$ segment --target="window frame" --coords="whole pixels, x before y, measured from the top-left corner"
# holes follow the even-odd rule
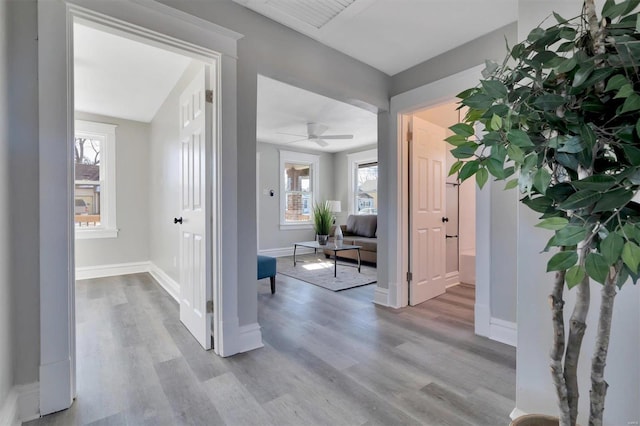
[[[100,140],[101,145],[100,152],[100,182],[100,226],[83,228],[75,226],[75,216],[74,221],[75,239],[117,238],[118,232],[116,217],[116,137],[115,132],[118,125],[82,120],[75,120],[73,147],[77,137],[83,136]],[[75,186],[77,182],[85,182],[76,180],[74,175],[74,207],[75,205]]]
[[[285,163],[292,163],[310,166],[310,170],[311,186],[310,190],[311,194],[310,203],[310,209],[312,210],[319,192],[319,182],[320,156],[318,155],[284,150],[279,150],[280,159],[279,168],[280,202],[280,230],[287,230],[313,229],[313,216],[311,213],[309,221],[292,223],[285,220],[286,203],[287,199],[286,193],[285,168]]]
[[[369,150],[348,154],[347,153],[348,175],[350,178],[350,182],[348,186],[348,214],[352,215],[356,215],[356,202],[358,179],[358,170],[360,165],[371,163],[378,163],[378,150],[376,149]]]

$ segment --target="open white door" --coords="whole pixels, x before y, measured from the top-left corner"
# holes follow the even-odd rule
[[[409,144],[410,218],[410,260],[409,269],[411,276],[409,287],[409,304],[415,305],[444,293],[446,289],[446,221],[445,185],[446,173],[446,151],[445,144],[446,130],[416,117],[411,117],[412,139]]]
[[[180,162],[181,197],[180,204],[181,218],[177,219],[180,227],[180,320],[206,350],[212,348],[211,328],[212,316],[206,307],[213,306],[210,266],[210,252],[209,247],[210,223],[207,219],[207,177],[211,174],[206,160],[208,148],[211,144],[211,133],[209,124],[210,116],[207,112],[206,92],[208,81],[207,65],[201,70],[181,95],[180,100]]]

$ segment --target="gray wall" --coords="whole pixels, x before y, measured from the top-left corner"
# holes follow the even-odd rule
[[[0,291],[6,284],[11,286],[12,321],[2,324],[0,358],[0,395],[10,375],[5,372],[6,360],[5,327],[13,325],[13,342],[9,350],[13,350],[13,380],[16,385],[38,381],[40,316],[39,289],[39,243],[38,126],[37,55],[37,10],[35,1],[8,1],[6,23],[1,24],[0,33],[8,34],[8,38],[3,36],[9,60],[5,57],[0,65],[8,75],[0,80],[7,83],[7,91],[0,91],[1,102],[9,105],[8,112],[0,116],[8,117],[7,125],[0,125],[0,129],[8,130],[8,137],[3,139],[1,148],[6,156],[8,148],[9,164],[1,168],[0,200],[4,201],[8,190],[10,203],[2,211],[6,231],[2,237],[3,241],[0,245],[0,260],[9,261],[10,281],[6,283],[7,269],[1,268],[3,275],[0,279]],[[7,311],[0,307],[1,316],[7,316]],[[10,245],[10,253],[6,253],[8,237]],[[6,303],[7,297],[2,297],[1,305]]]
[[[13,323],[12,294],[10,268],[11,263],[10,234],[3,232],[0,236],[0,294],[4,295],[0,299],[0,408],[13,384],[13,354],[12,335]],[[9,221],[11,214],[9,210],[11,204],[9,182],[9,136],[8,127],[10,121],[8,115],[9,111],[8,80],[7,66],[9,62],[7,52],[7,46],[10,17],[6,0],[0,0],[0,7],[0,207],[0,218],[5,224]]]
[[[490,33],[419,64],[393,76],[391,80],[390,97],[424,85],[484,63],[485,59],[502,60],[506,56],[505,37],[510,41],[510,46],[514,45],[511,41],[517,40],[517,26],[515,22]]]
[[[116,131],[116,218],[119,231],[117,238],[75,239],[75,257],[76,267],[81,267],[145,261],[149,260],[149,222],[147,218],[149,210],[149,150],[150,124],[80,112],[76,112],[75,117],[77,119],[117,125]]]
[[[247,254],[247,247],[256,247],[256,207],[255,186],[257,74],[261,74],[332,98],[363,106],[372,111],[388,110],[388,76],[377,70],[253,12],[229,0],[206,2],[171,0],[161,0],[165,4],[239,32],[246,36],[238,42],[238,88],[237,109],[238,120],[237,171],[238,193],[245,195],[237,198],[238,224],[238,313],[240,326],[257,322],[257,295],[255,283],[255,256]]]
[[[316,197],[317,201],[328,199],[334,199],[334,170],[333,154],[296,149],[290,145],[284,146],[258,142],[257,151],[260,155],[258,187],[259,200],[258,215],[259,249],[263,250],[293,247],[294,242],[313,240],[315,236],[313,229],[293,230],[280,230],[280,210],[279,206],[280,196],[280,176],[279,169],[280,159],[279,150],[302,152],[320,156],[319,175],[319,193]],[[276,192],[274,197],[263,194],[263,189],[272,189]]]
[[[180,216],[180,186],[179,163],[180,159],[179,142],[179,96],[195,76],[202,64],[194,60],[185,71],[152,120],[150,127],[149,166],[149,259],[178,283],[180,278],[177,262],[179,254],[179,227],[172,223],[172,218]]]

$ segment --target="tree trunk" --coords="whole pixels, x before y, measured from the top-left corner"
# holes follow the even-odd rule
[[[616,289],[615,284],[622,266],[618,263],[611,271],[602,289],[601,298],[601,303],[595,348],[592,360],[591,372],[590,411],[589,426],[601,426],[603,421],[603,415],[606,393],[608,385],[604,378],[604,372],[608,351],[613,310],[614,300],[616,293]]]
[[[560,413],[560,426],[571,426],[571,419],[567,395],[567,387],[564,379],[563,370],[563,356],[565,349],[565,334],[563,310],[564,306],[563,293],[564,288],[566,271],[560,271],[556,273],[552,294],[549,297],[552,313],[553,328],[554,332],[553,343],[550,354],[551,362],[550,364],[551,372],[558,398],[558,402]]]

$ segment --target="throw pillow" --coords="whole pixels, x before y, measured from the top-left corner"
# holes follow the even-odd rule
[[[350,215],[347,219],[347,232],[360,236],[374,238],[377,230],[377,215]]]

